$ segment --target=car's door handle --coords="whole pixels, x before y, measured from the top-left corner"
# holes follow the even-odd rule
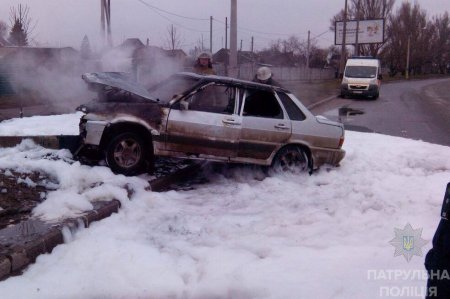
[[[291,128],[289,127],[284,124],[281,123],[274,126],[274,127],[278,129],[281,129],[286,130]]]
[[[242,123],[238,122],[234,119],[230,118],[225,118],[227,119],[223,119],[222,122],[226,124],[239,125]]]

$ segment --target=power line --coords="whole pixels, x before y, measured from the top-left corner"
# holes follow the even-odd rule
[[[311,38],[312,39],[318,38],[319,37],[325,34],[326,33],[330,32],[330,30],[327,30]]]
[[[165,15],[166,14],[180,18],[196,21],[210,21],[210,18],[203,18],[193,17],[182,15],[165,10],[150,4],[143,0],[136,0],[144,5],[155,13],[169,22],[187,30],[195,32],[204,33],[209,32],[209,30],[201,30],[189,27],[181,24],[173,20]],[[267,40],[271,41],[273,39],[268,37],[267,35],[275,36],[290,36],[294,34],[275,32],[268,32],[256,30],[249,28],[237,26],[238,30],[253,33],[254,36],[260,39]],[[330,31],[328,30],[310,38],[312,39],[316,39],[320,38],[326,40],[328,40],[320,36]],[[225,26],[225,22],[213,18],[212,20]],[[221,31],[221,29],[214,29],[213,32]],[[262,34],[267,36],[262,36]]]
[[[270,35],[279,35],[288,36],[292,34],[283,33],[267,32],[259,31],[243,27],[238,26],[237,28],[241,30],[250,32],[255,33]],[[225,23],[219,20],[213,18],[213,20],[224,25],[225,25]]]
[[[171,23],[190,31],[205,33],[205,32],[209,32],[209,30],[201,30],[192,28],[182,25],[166,16],[160,13],[158,10],[162,10],[150,5],[142,0],[136,0],[139,2],[143,4],[152,10],[161,17],[165,19]],[[178,15],[176,16],[183,17],[179,15]],[[170,13],[165,11],[163,12]],[[208,20],[209,21],[208,19],[204,19],[204,20]],[[186,17],[184,18],[188,18],[190,17]],[[199,20],[201,19],[197,19],[195,20]],[[177,14],[172,14],[175,15]]]
[[[191,20],[204,21],[209,21],[209,19],[205,18],[201,18],[189,17],[185,16],[170,12],[149,4],[143,0],[138,0],[138,1],[147,6],[151,8],[168,14],[171,15],[182,18]]]

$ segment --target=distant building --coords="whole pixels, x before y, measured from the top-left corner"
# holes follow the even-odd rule
[[[291,67],[296,65],[297,61],[294,56],[293,52],[286,52],[286,53],[275,51],[265,51],[261,53],[260,52],[261,57],[260,62],[263,64],[269,64],[274,66],[287,67]]]
[[[137,80],[142,81],[146,84],[150,81],[160,80],[175,72],[181,71],[185,62],[187,55],[182,49],[166,50],[156,46],[146,45],[138,38],[128,38],[120,45],[107,52],[102,58],[102,67],[104,71],[119,71],[132,73]]]
[[[184,61],[186,59],[187,55],[182,49],[176,49],[172,50],[164,50],[167,56],[170,57],[171,57],[179,61]]]
[[[249,51],[238,51],[237,55],[238,57],[238,64],[257,63],[258,63],[260,59],[259,55],[253,52]],[[230,51],[231,50],[222,48],[223,49],[218,50],[214,55],[213,53],[213,63],[222,64],[229,64],[229,59]]]
[[[133,50],[139,49],[145,47],[145,46],[139,38],[128,38],[120,45],[116,48],[123,50],[130,50],[135,51]]]

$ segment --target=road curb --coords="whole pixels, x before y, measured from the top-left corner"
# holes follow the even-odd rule
[[[5,256],[0,256],[0,280],[1,280],[10,274],[11,270],[11,261]]]
[[[22,222],[12,227],[8,227],[0,230],[0,281],[4,280],[15,275],[20,275],[25,268],[36,261],[37,257],[42,254],[49,253],[58,245],[64,243],[64,230],[76,231],[80,227],[89,227],[92,223],[106,218],[119,211],[121,205],[119,201],[115,199],[107,202],[94,202],[94,209],[78,217],[65,220],[60,223],[54,224],[45,223],[39,220],[31,219]],[[158,192],[168,190],[171,185],[184,178],[191,176],[193,172],[200,170],[208,162],[202,161],[197,161],[192,164],[180,169],[168,175],[161,177],[149,182],[153,191]]]
[[[64,243],[64,235],[63,230],[69,228],[70,231],[77,229],[81,226],[88,227],[94,222],[108,217],[114,213],[117,213],[120,207],[120,203],[117,199],[107,202],[102,202],[94,203],[94,210],[90,211],[84,215],[76,218],[69,219],[57,224],[47,224],[38,220],[30,219],[21,223],[16,226],[0,230],[0,239],[2,248],[4,248],[0,253],[0,281],[6,279],[11,276],[20,274],[22,270],[34,262],[39,255],[49,253],[58,245]],[[14,234],[16,230],[24,230],[23,227],[28,227],[29,232],[21,234]],[[46,231],[41,233],[32,230],[36,226]],[[39,221],[39,225],[35,224]]]

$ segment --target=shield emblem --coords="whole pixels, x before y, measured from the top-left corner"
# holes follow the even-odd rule
[[[408,251],[412,251],[410,250],[414,249],[414,236],[403,236],[403,249]]]

